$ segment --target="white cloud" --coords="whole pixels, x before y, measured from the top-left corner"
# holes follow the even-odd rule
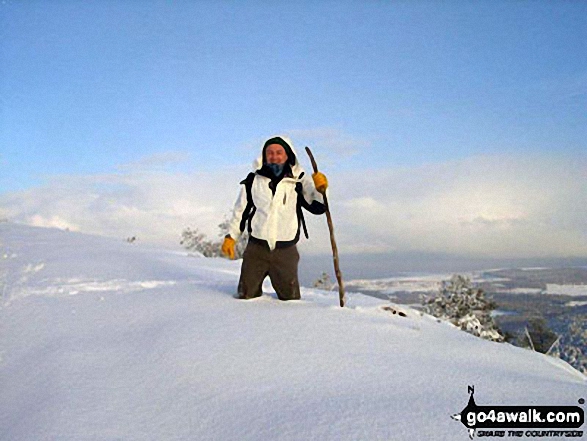
[[[353,250],[361,247],[356,238],[363,242],[362,247],[382,251],[413,251],[443,252],[498,257],[587,256],[587,186],[585,158],[564,158],[553,155],[528,157],[510,156],[479,157],[412,168],[356,172],[342,182],[332,181],[333,211],[341,222],[341,243],[350,244]]]
[[[587,256],[587,162],[585,158],[553,156],[488,156],[420,166],[349,172],[327,174],[331,184],[329,195],[340,253],[362,252],[415,251],[465,254],[481,257],[554,257]],[[244,166],[210,172],[199,171],[189,174],[129,169],[125,172],[103,175],[55,177],[42,187],[0,196],[0,217],[41,226],[51,226],[123,238],[136,235],[142,241],[177,244],[180,233],[187,226],[198,227],[211,237],[218,234],[217,225],[232,208],[238,191],[238,183],[250,171]],[[329,252],[330,244],[325,218],[306,214],[311,241],[301,241],[305,252]]]
[[[63,228],[90,233],[123,238],[135,236],[144,241],[172,244],[178,243],[181,232],[186,226],[198,227],[210,236],[216,236],[218,232],[216,226],[231,209],[238,191],[237,184],[243,171],[227,169],[216,172],[196,172],[192,174],[173,174],[165,171],[116,173],[105,175],[75,176],[62,176],[54,178],[42,187],[0,196],[0,217],[39,226]]]

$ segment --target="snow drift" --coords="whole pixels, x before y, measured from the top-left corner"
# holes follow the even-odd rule
[[[449,417],[466,407],[468,385],[475,385],[477,404],[574,405],[587,395],[587,379],[560,360],[509,345],[484,341],[407,308],[405,318],[381,308],[389,303],[350,292],[348,308],[339,308],[337,294],[305,288],[299,302],[280,302],[267,284],[266,293],[260,300],[240,301],[233,298],[240,264],[222,259],[189,258],[184,252],[166,250],[70,232],[2,223],[0,229],[0,440],[365,440],[468,439],[464,426]]]

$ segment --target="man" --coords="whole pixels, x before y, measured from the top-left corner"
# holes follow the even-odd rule
[[[229,223],[229,233],[224,240],[222,252],[233,260],[235,243],[246,227],[249,234],[249,241],[244,252],[237,297],[243,299],[249,299],[261,296],[263,279],[268,275],[280,301],[301,299],[298,278],[298,266],[299,256],[296,245],[300,236],[300,227],[303,227],[307,237],[302,208],[314,214],[321,214],[326,212],[321,193],[325,192],[328,185],[326,177],[321,173],[314,173],[311,179],[301,168],[290,140],[282,136],[271,138],[265,142],[261,155],[255,166],[255,172],[250,174],[241,182],[242,186]]]

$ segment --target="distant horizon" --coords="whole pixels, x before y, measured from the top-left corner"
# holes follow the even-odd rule
[[[444,254],[407,252],[405,253],[381,253],[341,254],[339,258],[343,280],[372,279],[381,279],[389,277],[435,274],[454,274],[499,269],[560,268],[587,267],[587,257],[551,258],[474,258]],[[301,255],[300,261],[300,279],[304,286],[311,286],[320,276],[324,270],[335,281],[332,255]]]

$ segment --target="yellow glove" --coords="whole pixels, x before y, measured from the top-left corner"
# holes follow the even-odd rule
[[[235,245],[236,243],[234,239],[233,239],[229,236],[225,237],[225,238],[221,248],[222,253],[227,257],[230,259],[234,259],[235,257]]]
[[[325,192],[328,186],[328,182],[326,177],[323,173],[319,172],[317,172],[312,174],[312,179],[313,177],[314,184],[318,192],[323,193]]]

